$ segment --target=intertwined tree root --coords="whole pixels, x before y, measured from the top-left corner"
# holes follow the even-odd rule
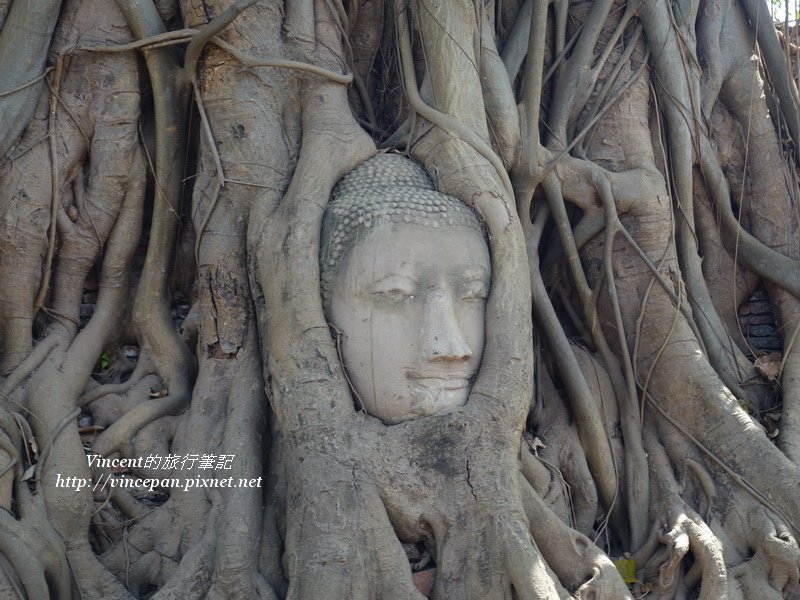
[[[402,543],[424,543],[434,556],[434,598],[792,598],[798,596],[800,397],[800,226],[795,149],[800,135],[797,82],[763,0],[542,2],[271,0],[123,0],[100,7],[91,1],[37,2],[0,2],[0,152],[0,536],[0,592],[28,598],[420,598]],[[356,410],[319,299],[318,253],[321,218],[335,182],[381,147],[404,151],[426,168],[440,191],[459,198],[481,214],[490,236],[493,273],[483,363],[466,407],[390,427]],[[112,472],[88,466],[86,449],[107,456],[235,454],[236,478],[264,478],[264,488],[161,490],[162,496],[56,485],[65,475],[98,481]],[[737,308],[763,282],[784,340],[778,392],[757,373],[737,323]],[[172,318],[172,295],[191,295],[191,310],[179,330]],[[98,278],[97,306],[88,321],[82,311],[85,281]],[[131,474],[191,480],[198,471],[144,468]],[[767,436],[761,414],[781,410],[777,446]],[[636,581],[624,582],[611,558],[634,565]],[[136,367],[121,359],[125,345],[135,348]],[[27,61],[7,61],[17,46]]]

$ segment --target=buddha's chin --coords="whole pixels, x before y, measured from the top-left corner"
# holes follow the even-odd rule
[[[469,382],[465,380],[465,385],[460,385],[453,381],[448,381],[441,385],[432,385],[432,381],[428,380],[421,384],[413,383],[408,386],[407,391],[403,398],[396,397],[394,402],[370,410],[368,405],[367,411],[388,425],[392,425],[429,416],[448,413],[466,404],[470,388]]]
[[[411,385],[410,390],[412,400],[409,412],[409,419],[446,413],[465,405],[468,397],[469,389],[468,385],[456,387],[452,385],[440,386],[425,386]]]

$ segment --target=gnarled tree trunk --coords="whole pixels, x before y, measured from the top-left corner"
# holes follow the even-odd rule
[[[410,598],[800,598],[800,499],[800,220],[797,149],[800,119],[795,32],[776,32],[765,0],[190,0],[0,1],[0,296],[0,594],[13,598]],[[402,152],[423,166],[440,192],[461,200],[479,213],[488,231],[492,268],[482,363],[465,407],[389,426],[361,410],[341,362],[338,333],[326,323],[320,296],[319,255],[321,220],[335,184],[356,166],[381,151]],[[736,315],[756,289],[765,289],[784,348],[763,356],[749,347]]]

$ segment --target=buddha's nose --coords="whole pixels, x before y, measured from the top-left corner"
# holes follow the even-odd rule
[[[455,313],[453,301],[448,295],[440,291],[429,293],[425,306],[425,315],[422,334],[423,338],[423,355],[426,360],[436,362],[466,360],[472,356],[472,350],[464,338],[463,333]]]

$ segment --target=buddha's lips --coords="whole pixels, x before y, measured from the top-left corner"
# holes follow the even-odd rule
[[[463,389],[469,386],[470,382],[470,377],[465,374],[457,373],[450,374],[442,373],[412,373],[407,373],[407,377],[422,387],[453,391]]]

